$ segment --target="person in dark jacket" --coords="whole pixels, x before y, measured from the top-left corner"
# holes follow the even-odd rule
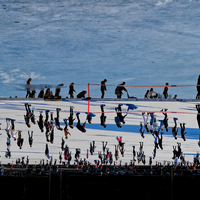
[[[42,111],[40,111],[39,121],[37,121],[37,123],[42,133],[43,131],[44,133],[44,123]]]
[[[101,112],[102,112],[100,118],[101,123],[99,124],[105,128],[108,126],[105,124],[106,120],[106,117],[104,111],[104,106],[105,106],[103,103],[101,106],[100,104]]]
[[[106,84],[107,80],[105,78],[102,82],[101,80],[101,89],[100,87],[101,93],[102,93],[101,98],[104,98],[105,92],[106,90],[107,92]]]
[[[181,136],[184,141],[186,141],[185,134],[188,132],[185,132],[185,123],[181,124],[183,123],[180,123],[181,131]]]
[[[123,94],[122,91],[125,90],[123,91],[127,92],[127,89],[123,86],[127,83],[124,82],[120,84],[116,87],[115,92],[116,96],[117,94],[117,98],[121,98],[122,94]]]
[[[82,132],[86,132],[85,126],[86,124],[86,120],[81,126],[80,122],[80,118],[79,117],[80,113],[76,113],[76,114],[78,121],[77,126],[76,124],[77,129],[81,131]]]
[[[118,118],[119,116],[120,123],[121,121],[124,125],[125,124],[125,120],[124,120],[127,115],[126,113],[123,117],[122,112],[121,106],[124,104],[119,104],[118,107],[115,108],[115,109],[117,113]]]
[[[61,116],[59,114],[61,110],[60,108],[56,108],[57,117],[55,119],[55,125],[57,129],[62,131],[63,130],[60,126],[59,116]]]
[[[74,122],[75,118],[73,118],[73,108],[75,107],[71,106],[70,107],[70,115],[68,119],[69,121],[69,127],[73,129],[74,125],[73,127],[73,120]]]
[[[163,94],[165,99],[169,98],[168,97],[168,87],[167,87],[169,84],[170,83],[166,83],[166,87],[164,88]]]
[[[76,92],[74,89],[74,83],[71,83],[69,86],[69,92],[70,98],[74,98],[74,94],[72,93]]]
[[[77,97],[78,98],[85,98],[85,94],[88,92],[84,90],[78,94]]]

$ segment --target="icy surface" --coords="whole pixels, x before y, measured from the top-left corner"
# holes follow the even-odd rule
[[[125,154],[123,158],[120,154],[117,164],[121,160],[123,164],[132,160],[132,147],[134,145],[137,153],[139,150],[139,142],[144,142],[144,152],[148,165],[149,156],[151,156],[154,148],[154,137],[149,133],[145,132],[145,138],[142,138],[139,131],[140,126],[139,125],[143,120],[141,112],[135,113],[129,113],[125,119],[126,123],[122,125],[122,128],[118,128],[114,122],[114,118],[116,115],[115,108],[119,103],[123,103],[122,110],[124,111],[128,110],[126,104],[134,104],[138,107],[137,111],[159,111],[164,108],[168,108],[168,111],[173,112],[188,112],[192,114],[174,113],[168,113],[170,132],[164,132],[163,137],[163,150],[159,149],[157,151],[156,158],[152,160],[154,165],[156,161],[161,162],[165,160],[172,161],[173,152],[172,154],[173,146],[177,146],[177,142],[180,142],[182,150],[185,155],[186,161],[192,162],[194,156],[199,150],[198,144],[200,131],[197,124],[196,115],[197,112],[195,106],[196,102],[186,101],[188,102],[153,101],[102,101],[90,101],[90,112],[97,114],[92,120],[92,124],[86,124],[87,133],[82,133],[75,127],[68,130],[71,134],[68,139],[65,139],[65,145],[68,145],[70,150],[72,153],[72,164],[74,160],[75,148],[81,148],[81,157],[82,159],[86,158],[87,148],[89,150],[90,142],[95,141],[96,148],[94,155],[89,155],[88,159],[92,164],[93,161],[98,159],[98,151],[102,151],[102,141],[108,142],[107,148],[114,154],[115,147],[118,143],[116,139],[117,136],[122,136],[123,140],[121,141],[125,142]],[[41,133],[38,125],[31,124],[31,128],[28,128],[25,124],[24,120],[25,110],[24,103],[29,103],[35,110],[35,114],[36,120],[38,120],[40,111],[49,110],[54,113],[54,117],[56,117],[56,108],[61,108],[60,117],[61,127],[64,128],[64,124],[63,119],[69,117],[69,112],[70,106],[74,106],[74,113],[80,112],[80,117],[82,124],[86,119],[86,113],[88,110],[88,102],[84,100],[75,101],[69,100],[53,102],[49,102],[40,100],[34,100],[29,99],[25,100],[0,100],[0,109],[1,113],[0,118],[1,127],[0,144],[1,159],[2,163],[10,163],[18,158],[29,156],[30,160],[30,163],[39,163],[41,159],[47,160],[45,153],[46,140],[45,133]],[[7,136],[5,131],[6,125],[6,118],[10,118],[15,119],[15,130],[21,130],[25,142],[21,150],[18,146],[16,142],[11,138],[11,158],[5,158]],[[53,144],[48,143],[50,154],[55,159],[59,159],[59,152],[61,152],[61,138],[64,137],[64,132],[55,128],[55,138]],[[177,141],[172,135],[171,129],[174,125],[173,118],[178,117],[178,126],[182,123],[186,123],[186,141],[183,141],[179,129]],[[107,118],[106,122],[107,128],[100,126],[100,104],[105,104],[105,110]],[[30,148],[28,141],[28,131],[33,131],[33,146]],[[157,120],[162,120],[165,116],[161,113],[156,113]],[[74,125],[78,122],[76,118]]]
[[[60,1],[52,0],[14,0],[2,0],[0,3],[0,50],[1,54],[0,61],[0,82],[1,84],[0,95],[7,97],[12,96],[25,97],[24,87],[19,84],[25,84],[28,78],[32,76],[32,84],[49,84],[56,85],[61,83],[68,84],[75,81],[75,89],[79,92],[87,88],[87,83],[100,83],[105,77],[108,81],[107,84],[119,84],[124,81],[129,85],[164,85],[167,81],[171,84],[196,84],[199,73],[199,65],[200,61],[199,52],[199,47],[200,30],[199,17],[200,1],[192,0],[145,0],[141,1],[131,0],[103,0],[99,1],[93,0],[58,0]],[[169,93],[173,95],[177,94],[179,98],[195,98],[196,94],[196,87],[184,87],[182,88],[170,88]],[[142,98],[148,88],[129,88],[129,94]],[[96,97],[100,97],[99,86],[92,86],[91,91],[91,96]],[[109,87],[105,97],[114,97],[114,87]],[[68,96],[68,86],[62,89],[62,97]],[[157,88],[156,91],[162,94],[163,88]]]

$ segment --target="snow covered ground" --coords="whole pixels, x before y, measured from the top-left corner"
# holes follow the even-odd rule
[[[177,84],[196,84],[199,73],[199,65],[200,61],[199,52],[200,48],[199,44],[200,32],[199,15],[200,1],[192,0],[105,0],[99,1],[95,0],[13,0],[0,0],[0,50],[1,54],[0,61],[0,96],[5,97],[13,96],[24,97],[24,87],[19,84],[25,84],[28,78],[32,76],[32,84],[50,84],[54,86],[61,83],[68,84],[75,81],[75,89],[79,92],[87,88],[87,83],[100,83],[105,77],[108,81],[107,84],[115,85],[125,81],[127,85],[163,85],[167,82],[172,85]],[[196,87],[185,87],[183,88],[170,88],[170,94],[177,94],[179,98],[195,98],[196,94]],[[129,94],[136,96],[142,98],[148,88],[129,88]],[[93,86],[91,90],[91,97],[100,97],[99,87]],[[114,88],[109,87],[105,97],[110,98],[114,98]],[[62,90],[62,97],[68,96],[68,86]],[[163,88],[157,88],[156,91],[162,93]]]
[[[72,162],[74,161],[75,148],[81,148],[81,159],[86,158],[87,148],[89,150],[90,142],[95,141],[96,147],[94,155],[89,155],[88,160],[93,163],[94,160],[98,159],[98,151],[102,151],[102,141],[108,142],[107,148],[114,154],[115,147],[118,143],[116,139],[117,136],[122,136],[125,143],[125,154],[123,158],[120,154],[118,164],[120,159],[123,163],[132,161],[132,146],[134,145],[137,153],[139,150],[139,142],[144,142],[144,152],[146,156],[147,163],[148,165],[149,156],[152,156],[154,145],[154,137],[149,133],[145,132],[145,138],[142,138],[139,131],[140,126],[139,125],[143,120],[141,112],[135,113],[129,113],[125,119],[126,123],[122,125],[122,128],[118,128],[114,122],[114,118],[116,115],[115,108],[119,103],[123,104],[122,109],[124,112],[127,108],[126,103],[134,104],[138,107],[136,111],[159,111],[164,108],[168,108],[168,111],[173,112],[180,112],[180,113],[168,113],[170,131],[163,134],[163,150],[159,149],[158,148],[156,157],[153,161],[153,165],[157,161],[162,162],[165,160],[172,161],[172,155],[173,146],[177,146],[177,142],[180,142],[182,150],[185,155],[186,161],[192,162],[194,156],[199,150],[198,142],[200,131],[197,124],[196,117],[197,110],[196,112],[195,104],[200,103],[196,101],[135,101],[123,100],[119,101],[115,100],[111,101],[105,100],[92,100],[90,103],[90,112],[97,114],[92,120],[92,124],[86,124],[87,133],[80,132],[75,126],[74,130],[69,128],[71,135],[65,142],[69,147],[73,157]],[[38,125],[31,124],[31,128],[28,128],[25,124],[24,120],[25,110],[24,103],[29,103],[35,110],[36,119],[38,120],[40,111],[50,110],[54,112],[54,118],[56,114],[56,108],[61,108],[60,119],[61,125],[64,129],[64,124],[63,119],[69,117],[69,112],[70,106],[74,106],[74,112],[80,112],[80,118],[83,123],[86,119],[86,113],[88,110],[88,102],[85,100],[67,100],[52,102],[54,101],[45,101],[37,99],[12,99],[8,100],[0,100],[0,123],[2,123],[1,128],[0,144],[1,160],[2,163],[10,163],[18,158],[29,156],[31,163],[39,162],[42,159],[47,159],[44,152],[46,143],[45,133],[41,133]],[[6,125],[6,118],[11,118],[15,119],[15,130],[22,130],[22,136],[24,139],[24,145],[20,150],[16,142],[11,138],[11,158],[5,158],[6,146],[6,140],[7,136],[5,131]],[[59,152],[61,152],[61,138],[64,137],[64,132],[55,128],[55,138],[53,144],[49,143],[49,147],[50,155],[55,159],[59,159]],[[171,128],[174,124],[173,120],[174,116],[178,118],[178,126],[182,123],[186,123],[186,141],[182,140],[179,129],[178,140],[175,140],[171,133]],[[107,118],[106,123],[108,127],[104,128],[100,124],[100,104],[105,104],[105,110]],[[33,145],[31,148],[28,143],[28,131],[33,131]],[[163,119],[164,115],[161,113],[156,113],[157,120]],[[191,114],[183,114],[182,112],[186,112]],[[76,125],[77,119],[76,119],[74,124]]]

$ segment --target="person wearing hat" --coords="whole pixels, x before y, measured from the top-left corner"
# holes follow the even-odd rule
[[[166,87],[164,88],[163,94],[165,99],[167,99],[168,95],[168,87],[167,87],[169,84],[170,83],[166,83]]]
[[[101,98],[104,98],[105,91],[107,91],[106,84],[105,84],[107,81],[107,79],[103,79],[105,80],[101,81],[101,89],[100,87],[101,93],[102,93]]]

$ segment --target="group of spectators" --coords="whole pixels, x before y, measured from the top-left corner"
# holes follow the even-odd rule
[[[56,98],[61,97],[60,95],[61,87],[65,85],[63,83],[58,85],[57,84],[55,91],[55,95],[51,89],[47,87],[46,92],[43,88],[39,93],[38,98]],[[122,82],[122,83],[117,85],[115,89],[115,94],[118,99],[122,98],[123,92],[123,91],[127,93],[128,98],[133,98],[129,96],[128,91],[125,87],[126,82]],[[36,92],[34,88],[31,92],[31,90],[30,87],[32,79],[33,78],[29,78],[27,81],[26,85],[27,95],[26,93],[26,98],[35,98],[35,94]],[[155,92],[153,88],[149,89],[151,90],[147,90],[144,96],[145,99],[147,99],[159,98],[163,95],[161,95],[156,92]],[[107,89],[106,85],[107,79],[103,79],[105,80],[101,81],[100,88],[101,94],[101,98],[104,98]],[[69,98],[74,98],[74,93],[76,93],[76,90],[74,89],[74,85],[73,81],[70,85],[69,83],[69,93],[68,91]],[[167,99],[169,97],[168,93],[169,83],[166,83],[166,85],[164,88],[163,93],[164,99]],[[84,90],[79,93],[78,93],[76,97],[79,98],[87,98],[84,96],[88,93],[86,92],[88,91]],[[176,96],[175,94],[174,99],[177,99],[177,95]]]

